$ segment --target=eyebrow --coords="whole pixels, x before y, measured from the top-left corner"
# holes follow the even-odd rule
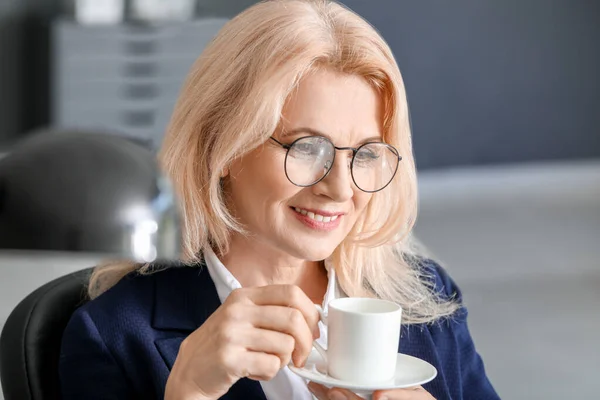
[[[282,137],[290,136],[295,134],[304,133],[308,133],[312,135],[325,137],[333,143],[333,139],[329,135],[325,133],[312,128],[304,127],[300,127],[287,131],[283,131]],[[375,136],[364,139],[357,143],[359,145],[370,142],[384,142],[380,136]]]

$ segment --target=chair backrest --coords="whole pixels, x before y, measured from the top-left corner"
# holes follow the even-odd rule
[[[61,399],[58,372],[58,366],[62,335],[73,312],[87,300],[85,287],[92,268],[88,268],[56,279],[38,288],[19,303],[10,315],[5,324],[0,338],[0,376],[5,400],[42,400]]]

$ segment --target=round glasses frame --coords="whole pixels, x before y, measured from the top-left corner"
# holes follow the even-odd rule
[[[301,187],[308,187],[313,186],[320,182],[327,177],[334,165],[337,151],[352,151],[353,155],[350,165],[350,171],[354,185],[360,190],[367,193],[376,193],[386,188],[391,183],[395,176],[402,158],[395,147],[386,143],[380,142],[368,142],[363,144],[357,148],[349,147],[340,147],[336,146],[327,138],[323,136],[307,135],[294,140],[291,144],[283,144],[272,136],[269,138],[286,150],[286,156],[284,162],[284,171],[287,179],[296,186]],[[315,137],[321,138],[330,143],[334,149],[333,155],[333,159],[330,166],[325,174],[319,179],[311,184],[303,185],[298,184],[292,181],[289,176],[287,170],[287,159],[289,154],[289,150],[299,141],[309,138],[317,138]],[[373,144],[384,145],[398,158],[398,162],[392,175],[388,182],[382,187],[376,190],[371,191],[362,189],[356,182],[354,175],[353,168],[356,154],[364,147]]]

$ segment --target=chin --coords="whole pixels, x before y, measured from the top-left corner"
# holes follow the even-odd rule
[[[327,247],[323,246],[325,247],[314,249],[316,248],[298,248],[295,252],[298,258],[308,261],[319,261],[324,260],[330,257],[335,250],[336,246]]]

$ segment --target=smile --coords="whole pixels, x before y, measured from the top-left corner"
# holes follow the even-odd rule
[[[290,209],[298,220],[305,226],[313,231],[330,232],[336,229],[340,225],[341,217],[345,214],[340,212],[330,212],[319,210],[308,210],[292,206]]]
[[[319,222],[323,222],[327,223],[328,222],[335,221],[338,217],[340,215],[326,216],[322,215],[296,207],[294,209],[296,212],[306,216],[311,219]]]

